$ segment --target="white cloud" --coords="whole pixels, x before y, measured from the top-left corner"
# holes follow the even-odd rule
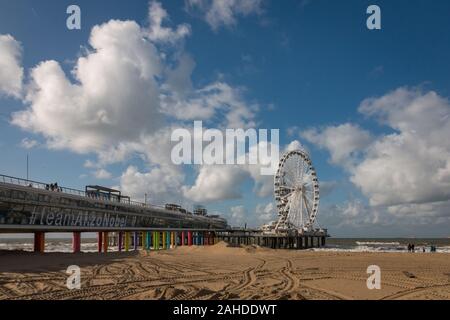
[[[11,35],[0,35],[0,95],[2,94],[13,97],[20,98],[22,94],[23,69],[21,65],[22,52],[22,48],[19,42],[14,39]]]
[[[38,146],[39,144],[40,143],[36,140],[28,138],[24,138],[23,140],[22,138],[21,144],[20,144],[22,148],[29,149],[31,149]]]
[[[447,236],[450,223],[450,217],[448,214],[450,207],[450,201],[429,203],[425,204],[410,204],[391,206],[373,206],[367,205],[359,199],[353,199],[338,205],[322,206],[319,218],[321,225],[329,227],[329,231],[334,235],[347,235],[351,233],[355,234],[361,237],[383,236],[388,237],[402,237],[420,236],[424,237],[437,236]]]
[[[97,170],[92,174],[98,179],[111,179],[113,177],[111,173],[106,170],[102,168]]]
[[[376,99],[368,99],[361,104],[360,111],[364,114],[377,117],[380,122],[391,127],[396,132],[379,138],[367,150],[364,160],[355,167],[351,180],[369,198],[372,205],[395,205],[407,203],[423,203],[450,200],[450,140],[444,137],[450,137],[450,105],[448,100],[441,97],[434,92],[422,93],[421,91],[402,88]]]
[[[166,127],[154,133],[146,136],[141,139],[140,143],[136,143],[129,147],[139,154],[144,162],[148,165],[145,172],[140,172],[137,167],[131,166],[121,175],[121,188],[126,193],[137,199],[143,199],[143,194],[148,193],[148,199],[156,204],[163,204],[167,202],[182,201],[183,196],[181,189],[185,176],[182,167],[174,165],[171,160],[171,149],[170,136],[174,127]],[[123,151],[116,154],[112,154],[111,158],[118,157],[120,160],[123,156]]]
[[[233,226],[243,227],[246,222],[247,222],[246,219],[248,219],[248,214],[247,210],[244,206],[240,205],[241,206],[235,206],[230,208],[231,215],[228,223],[232,225]]]
[[[78,83],[72,83],[66,76],[57,61],[47,61],[41,63],[31,71],[32,82],[27,97],[29,108],[23,111],[14,113],[12,122],[22,128],[46,136],[49,147],[56,148],[66,148],[78,152],[97,152],[108,149],[120,142],[138,140],[140,136],[153,132],[161,123],[159,112],[158,90],[155,77],[161,74],[161,65],[157,50],[150,42],[144,39],[141,29],[134,21],[112,21],[93,28],[90,39],[90,43],[93,49],[89,54],[80,58],[72,72]]]
[[[182,24],[178,26],[175,30],[162,26],[163,21],[169,18],[166,10],[162,7],[161,3],[155,1],[151,1],[149,7],[149,18],[150,24],[147,35],[149,39],[155,42],[164,42],[175,43],[191,34],[191,27],[187,24]]]
[[[217,201],[240,198],[242,195],[240,191],[240,186],[242,183],[248,176],[244,170],[240,166],[226,165],[219,165],[215,166],[202,166],[196,179],[195,184],[191,187],[183,187],[183,193],[185,197],[197,202],[208,202]]]
[[[274,204],[274,202],[269,202],[269,203],[265,205],[261,204],[258,204],[255,209],[255,215],[258,222],[257,224],[259,225],[268,223],[277,219],[277,215],[276,208]]]
[[[133,199],[137,199],[143,202],[145,193],[147,193],[148,201],[154,204],[161,205],[170,202],[177,201],[184,205],[180,192],[184,175],[174,175],[167,167],[161,166],[156,166],[147,172],[140,172],[136,166],[129,166],[126,171],[122,174],[120,182],[122,190],[128,195],[132,196]]]
[[[257,152],[259,148],[266,148],[269,150],[278,146],[270,142],[269,143],[260,141],[257,146],[253,146],[245,156],[248,160],[249,153],[251,153],[255,150],[260,156],[258,159],[258,164],[234,165],[204,165],[200,167],[198,176],[194,185],[190,187],[183,187],[184,196],[194,201],[201,202],[205,202],[218,201],[241,198],[242,196],[240,189],[242,184],[249,179],[254,183],[253,191],[259,197],[264,198],[273,195],[273,189],[274,179],[272,175],[261,175],[261,168],[267,168],[270,164],[275,172],[278,165],[278,159],[276,154],[266,154]],[[301,145],[299,141],[293,141],[283,149],[286,151],[298,149]]]
[[[55,149],[65,149],[84,154],[96,154],[98,159],[86,161],[85,167],[91,169],[93,175],[100,179],[110,179],[113,175],[104,169],[108,165],[129,160],[137,156],[142,160],[142,169],[131,165],[120,175],[120,188],[127,194],[142,201],[144,193],[148,193],[150,201],[160,204],[174,201],[191,203],[191,201],[208,202],[240,197],[239,185],[249,176],[247,168],[234,168],[199,167],[195,183],[191,186],[185,185],[184,167],[173,165],[170,158],[171,153],[170,134],[172,129],[187,126],[182,121],[207,120],[222,128],[243,128],[254,127],[258,104],[249,104],[245,101],[243,88],[236,88],[222,81],[216,81],[197,90],[190,79],[195,66],[195,60],[176,43],[188,35],[184,23],[174,29],[162,27],[163,22],[170,20],[167,13],[159,3],[151,2],[149,12],[149,27],[141,27],[136,22],[113,20],[93,28],[89,40],[89,46],[82,54],[71,71],[73,78],[68,76],[57,61],[43,61],[31,70],[25,99],[26,109],[12,114],[12,123],[27,131],[40,134],[45,138],[47,147]]]
[[[215,31],[222,27],[232,27],[237,25],[237,20],[239,16],[260,15],[263,10],[262,8],[263,0],[186,0],[186,3],[189,9],[198,9],[203,14],[206,21],[211,27]]]
[[[433,91],[425,93],[417,89],[400,88],[381,97],[367,99],[361,103],[359,111],[369,117],[375,117],[379,122],[394,131],[374,138],[366,131],[352,124],[346,124],[335,127],[328,127],[322,130],[312,129],[302,134],[307,140],[330,152],[331,162],[342,166],[348,170],[351,182],[358,187],[368,199],[373,209],[393,215],[405,214],[422,216],[450,214],[441,208],[449,208],[447,203],[450,199],[450,140],[443,137],[450,137],[450,102]],[[350,214],[356,210],[343,210],[343,214]]]
[[[361,150],[363,150],[369,145],[372,140],[370,133],[356,125],[348,123],[336,126],[330,126],[320,130],[316,128],[312,128],[301,132],[301,136],[309,142],[320,148],[327,149],[331,155],[331,163],[342,166],[346,168],[351,168],[357,160]]]
[[[254,117],[259,108],[257,104],[248,105],[244,100],[242,96],[242,89],[232,87],[226,83],[222,82],[215,82],[193,92],[190,97],[184,100],[178,100],[176,96],[164,95],[162,102],[162,109],[165,114],[172,116],[180,120],[206,120],[213,119],[216,115],[220,114],[224,121],[222,125],[227,128],[247,128],[255,126]]]

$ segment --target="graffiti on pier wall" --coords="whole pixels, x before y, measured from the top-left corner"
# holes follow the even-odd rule
[[[102,227],[106,228],[111,227],[121,228],[126,227],[135,227],[136,225],[137,217],[131,217],[121,216],[118,214],[102,213],[83,211],[75,213],[70,212],[68,213],[58,210],[56,213],[55,210],[45,208],[39,208],[35,207],[35,209],[32,213],[29,219],[29,225],[44,225],[49,226],[72,227],[87,227],[89,228]]]

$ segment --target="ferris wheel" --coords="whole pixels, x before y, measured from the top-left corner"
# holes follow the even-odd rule
[[[274,191],[277,204],[279,219],[275,228],[277,230],[289,230],[296,229],[301,232],[311,230],[316,219],[319,205],[319,185],[316,172],[314,168],[307,152],[303,150],[296,150],[285,153],[280,160],[278,170],[274,179]]]

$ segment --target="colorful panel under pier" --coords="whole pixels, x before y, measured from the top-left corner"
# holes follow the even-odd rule
[[[136,250],[137,250],[138,246],[138,242],[139,240],[138,236],[138,232],[134,232],[133,235],[133,249]]]
[[[170,232],[165,232],[166,236],[166,249],[170,249],[171,245],[171,237]]]
[[[166,249],[166,233],[164,232],[162,232],[162,249]]]
[[[45,233],[43,232],[35,232],[34,235],[34,252],[38,252],[41,253],[45,252]]]
[[[155,240],[154,246],[154,250],[159,250],[160,246],[160,232],[154,232]]]
[[[118,251],[120,252],[122,251],[123,241],[123,234],[124,233],[120,232],[118,234]]]
[[[151,232],[152,238],[152,249],[155,250],[156,250],[156,232]]]
[[[81,250],[81,233],[79,232],[73,232],[72,245],[73,253],[79,253]]]
[[[102,232],[98,232],[97,238],[98,242],[98,252],[101,253],[102,251],[103,235],[103,233]]]
[[[192,246],[193,242],[193,238],[192,231],[188,231],[188,246]]]
[[[130,234],[129,232],[125,232],[125,251],[128,252],[130,248]]]
[[[149,232],[144,232],[144,235],[146,240],[146,244],[145,248],[146,250],[150,250],[151,244],[151,233]]]
[[[109,240],[108,232],[104,232],[103,235],[103,252],[106,253],[108,252]]]
[[[170,233],[171,235],[171,247],[174,248],[175,248],[176,244],[176,232],[172,232]]]

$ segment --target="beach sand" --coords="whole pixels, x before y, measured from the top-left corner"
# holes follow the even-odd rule
[[[194,247],[179,247],[172,250],[147,253],[143,251],[136,252],[99,254],[95,253],[68,254],[56,253],[38,254],[22,252],[0,252],[0,299],[209,299],[435,299],[450,299],[450,254],[431,253],[373,253],[278,250],[254,247],[234,248],[221,243],[214,246]],[[66,283],[68,276],[65,272],[69,265],[78,265],[81,269],[81,290],[67,290]],[[381,290],[368,290],[366,283],[368,276],[366,270],[369,265],[378,265],[381,269]]]

